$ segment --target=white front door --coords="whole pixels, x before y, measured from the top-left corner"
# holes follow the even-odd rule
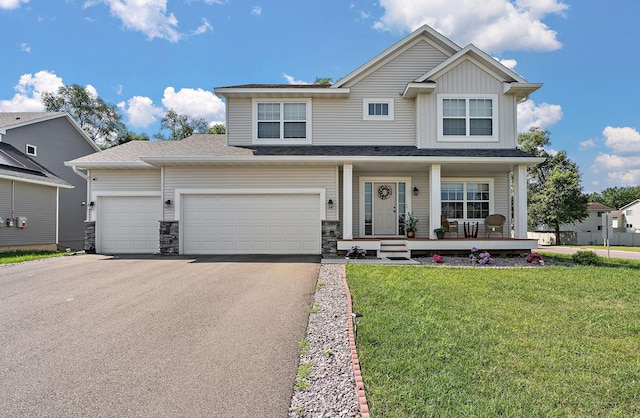
[[[374,210],[374,235],[398,235],[397,220],[397,204],[396,183],[374,183],[373,192]]]

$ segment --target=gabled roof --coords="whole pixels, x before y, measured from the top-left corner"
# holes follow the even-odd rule
[[[504,94],[515,94],[517,101],[525,99],[532,93],[541,87],[543,83],[530,83],[522,77],[471,43],[441,63],[408,85],[405,94],[408,95],[414,94],[412,90],[421,87],[420,83],[432,83],[444,74],[465,60],[470,59],[482,66],[485,70],[504,83]],[[434,84],[426,84],[424,88],[432,89]]]
[[[307,98],[311,97],[324,98],[345,98],[349,96],[350,89],[346,88],[337,90],[335,89],[330,89],[331,85],[315,84],[246,84],[242,85],[223,87],[218,87],[214,88],[215,94],[219,97],[249,98],[258,97],[265,98],[269,97],[286,98]]]
[[[603,211],[608,212],[616,210],[603,204],[596,202],[588,202],[587,205],[587,209],[590,210],[599,211]]]
[[[56,187],[67,188],[73,188],[73,186],[56,176],[45,168],[9,144],[0,142],[0,178],[20,181]]]
[[[411,44],[418,38],[425,37],[428,41],[448,55],[452,55],[459,51],[460,47],[452,41],[427,25],[423,25],[373,58],[333,84],[331,87],[332,89],[341,88],[350,82],[375,68],[381,66],[405,47]]]
[[[96,151],[100,151],[100,149],[90,137],[82,130],[71,116],[64,112],[0,112],[0,140],[2,135],[6,134],[7,130],[13,129],[28,125],[47,121],[59,118],[65,118],[88,144]]]
[[[640,199],[638,199],[626,205],[619,209],[622,211],[630,207],[640,203]]]

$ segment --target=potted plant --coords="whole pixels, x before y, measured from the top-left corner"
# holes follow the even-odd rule
[[[417,228],[418,218],[410,212],[409,211],[404,219],[404,228],[407,234],[407,238],[411,238],[415,237],[415,232]]]
[[[434,229],[434,233],[435,232],[438,239],[443,239],[445,234],[448,230],[448,229],[444,227],[441,227]]]

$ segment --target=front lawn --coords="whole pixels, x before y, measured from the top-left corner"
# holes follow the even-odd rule
[[[66,253],[62,252],[52,251],[12,251],[10,252],[0,252],[0,264],[9,264],[22,262],[45,258],[48,258],[62,256]]]
[[[556,416],[588,417],[599,416],[640,416],[640,275],[637,269],[598,267],[548,267],[531,269],[439,268],[409,266],[347,265],[347,276],[356,311],[363,314],[358,330],[357,343],[365,387],[372,415],[378,417],[491,417],[500,416],[523,417]]]

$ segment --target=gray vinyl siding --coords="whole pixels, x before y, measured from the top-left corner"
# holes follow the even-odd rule
[[[229,145],[240,146],[248,146],[252,144],[252,99],[245,99],[233,98],[231,99],[226,99],[227,115],[226,127],[227,141]]]
[[[277,189],[299,189],[321,188],[326,190],[326,200],[331,199],[335,202],[337,197],[337,171],[334,166],[318,167],[266,167],[169,167],[165,169],[165,183],[163,201],[176,198],[175,189],[256,189],[260,190],[272,188]],[[334,205],[333,209],[326,208],[326,215],[328,220],[337,220],[338,205]],[[164,216],[166,220],[175,218],[175,204],[165,210]]]
[[[102,194],[107,194],[112,196],[120,193],[124,196],[131,196],[137,193],[161,193],[161,169],[154,169],[116,170],[90,170],[90,180],[89,184],[91,200],[96,201],[98,196]],[[95,211],[90,209],[88,219],[95,220]]]
[[[20,216],[27,216],[27,228],[21,228],[0,226],[0,248],[4,247],[24,245],[37,245],[56,244],[56,192],[57,188],[53,187],[15,181],[14,186],[15,193],[13,205],[15,217]],[[0,179],[0,217],[5,219],[11,216],[12,206],[12,180]]]
[[[426,141],[423,147],[430,148],[515,148],[516,144],[515,136],[517,119],[515,97],[503,94],[503,83],[468,59],[464,61],[437,79],[435,91],[429,95],[421,96],[427,120],[423,128]],[[477,94],[497,94],[499,142],[450,141],[442,142],[437,141],[438,117],[438,104],[437,100],[438,94],[459,94],[463,96]]]
[[[76,249],[83,249],[85,211],[81,203],[87,199],[86,186],[86,180],[74,173],[71,168],[64,165],[64,161],[69,161],[96,152],[64,116],[50,120],[35,123],[8,130],[6,134],[2,136],[2,141],[7,143],[26,154],[26,144],[37,146],[37,155],[29,157],[45,167],[58,177],[73,185],[74,189],[60,189],[59,245]]]

